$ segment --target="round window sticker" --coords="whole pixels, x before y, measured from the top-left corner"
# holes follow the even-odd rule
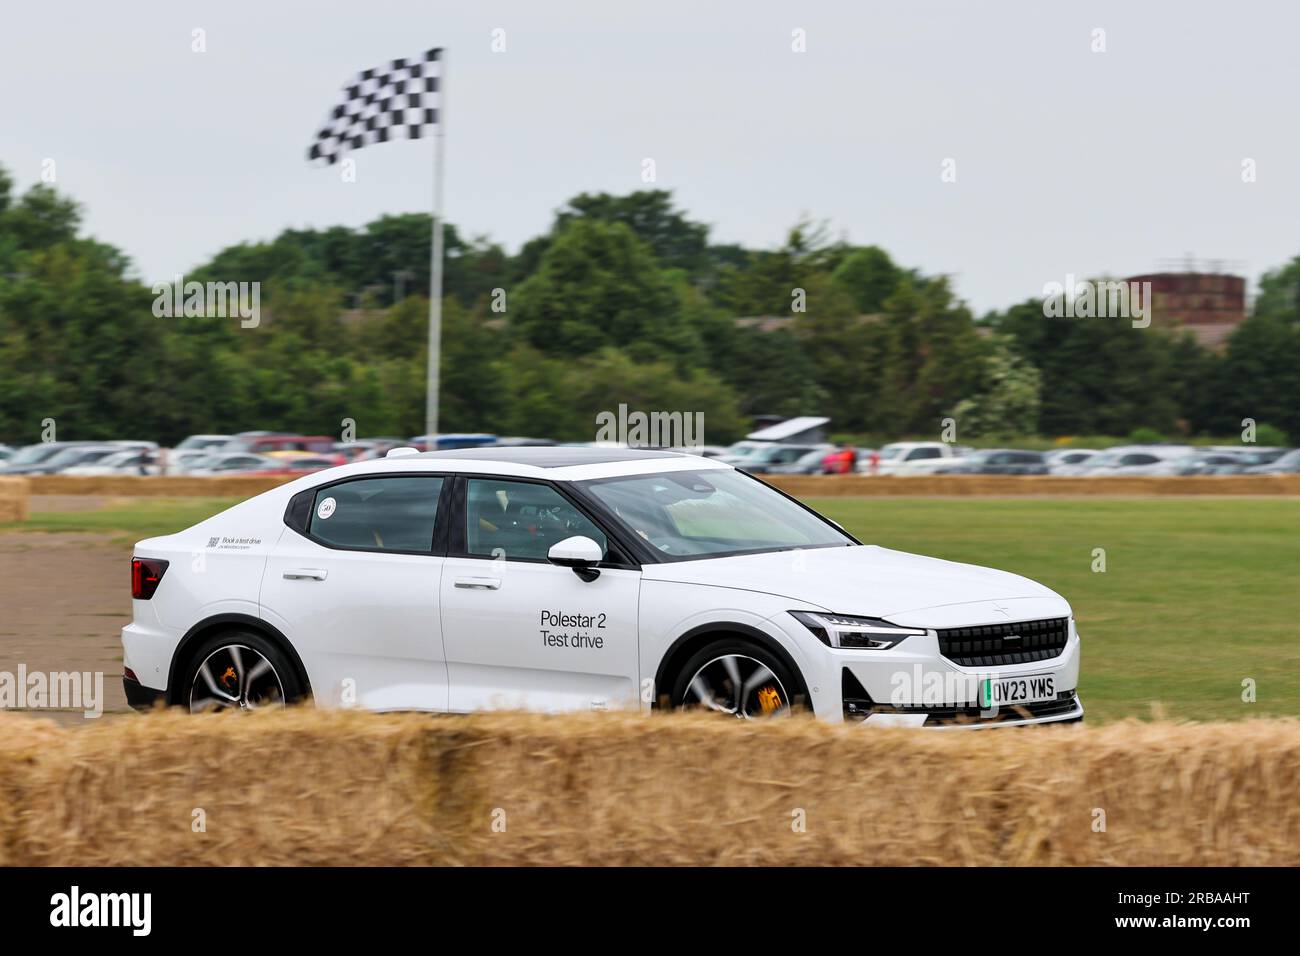
[[[335,512],[336,506],[336,500],[332,497],[327,497],[319,502],[317,510],[317,517],[323,520],[328,518]]]

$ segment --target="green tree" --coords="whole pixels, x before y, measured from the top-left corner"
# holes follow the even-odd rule
[[[996,435],[1017,436],[1037,434],[1040,403],[1041,375],[1035,367],[1014,352],[1009,339],[996,337],[989,341],[982,378],[976,392],[955,404],[952,414],[957,421],[960,435],[975,437]]]
[[[875,246],[866,246],[849,252],[831,275],[836,285],[852,297],[853,304],[859,314],[874,314],[882,311],[886,300],[893,292],[903,277],[903,271],[897,267],[887,253]]]
[[[699,346],[698,336],[681,320],[672,286],[661,270],[649,247],[624,225],[580,217],[561,228],[542,257],[537,271],[514,291],[509,309],[511,323],[533,347],[551,354],[581,356],[611,346],[639,344],[668,356],[689,354]]]

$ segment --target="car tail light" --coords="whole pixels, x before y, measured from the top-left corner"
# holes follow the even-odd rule
[[[134,599],[148,600],[153,596],[168,566],[167,560],[132,557],[132,595]]]

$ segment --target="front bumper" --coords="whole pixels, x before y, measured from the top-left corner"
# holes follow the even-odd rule
[[[1061,691],[1054,700],[1000,708],[992,712],[970,705],[925,705],[905,706],[864,704],[845,695],[844,718],[846,722],[858,721],[873,726],[907,726],[949,730],[954,729],[968,730],[1025,726],[1054,723],[1074,723],[1084,721],[1084,708],[1075,690]]]
[[[965,627],[965,608],[957,605],[925,612],[924,618],[890,621],[905,626],[925,628],[926,634],[909,637],[893,648],[875,650],[828,647],[799,627],[790,615],[776,616],[770,621],[787,629],[787,635],[803,649],[800,661],[816,716],[827,721],[938,728],[971,729],[1082,721],[1085,712],[1078,696],[1080,641],[1071,617],[1064,646],[1056,656],[1017,663],[967,657],[968,666],[946,656],[937,631],[925,621],[936,618],[943,627]],[[1051,675],[1057,695],[1049,700],[1029,705],[1005,706],[993,713],[978,707],[978,687],[982,678],[1030,677]],[[1063,616],[1056,605],[1037,604],[1025,607],[1025,623]]]

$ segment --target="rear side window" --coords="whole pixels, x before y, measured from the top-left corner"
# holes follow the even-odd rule
[[[941,456],[940,450],[932,447],[916,448],[908,455],[907,460],[917,460],[937,458]]]
[[[309,521],[309,536],[335,548],[405,552],[431,552],[443,478],[436,476],[395,476],[350,481],[318,489],[314,495]]]

